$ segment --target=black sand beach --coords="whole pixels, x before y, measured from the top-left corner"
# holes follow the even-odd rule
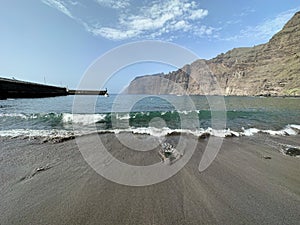
[[[16,139],[2,138],[0,144],[0,168],[1,180],[0,192],[1,198],[0,209],[1,213],[0,224],[118,224],[173,224],[299,224],[300,218],[300,164],[299,158],[283,155],[279,150],[280,143],[300,146],[299,136],[289,137],[273,137],[259,134],[254,137],[226,138],[220,151],[216,158],[208,169],[201,173],[198,169],[200,159],[208,139],[199,139],[197,149],[188,164],[174,176],[164,182],[144,187],[132,187],[117,184],[107,180],[96,173],[84,160],[78,149],[75,140],[70,140],[59,143],[41,143],[41,140]],[[143,153],[133,152],[123,147],[115,138],[115,134],[100,134],[103,143],[109,143],[111,153],[117,158],[134,164],[145,165],[160,161],[156,150]],[[196,137],[186,136],[188,142]],[[173,136],[168,139],[177,138]]]

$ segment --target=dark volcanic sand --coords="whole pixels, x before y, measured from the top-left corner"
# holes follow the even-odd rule
[[[43,143],[39,140],[13,139],[4,138],[0,139],[0,213],[0,225],[21,224],[68,224],[72,225],[81,224],[126,224],[130,225],[157,224],[165,225],[200,224],[299,224],[300,218],[300,159],[284,155],[279,152],[278,143],[300,145],[299,136],[291,137],[274,137],[259,135],[254,137],[226,138],[217,157],[208,169],[200,174],[198,167],[203,150],[207,143],[207,139],[200,139],[196,151],[187,165],[173,177],[161,183],[144,187],[133,187],[116,184],[101,177],[85,162],[78,149],[75,140],[71,140],[60,143]],[[160,161],[156,150],[143,153],[129,150],[122,146],[115,138],[114,134],[101,134],[100,136],[113,155],[118,159],[138,165],[147,165]],[[195,137],[184,137],[189,141],[194,141]],[[177,137],[170,137],[175,143]]]

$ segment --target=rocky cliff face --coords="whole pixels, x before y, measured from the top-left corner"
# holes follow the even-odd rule
[[[273,36],[268,43],[250,48],[238,48],[231,50],[225,54],[222,54],[210,60],[198,60],[189,65],[184,66],[183,68],[168,74],[159,74],[137,77],[132,81],[127,89],[127,93],[132,94],[194,94],[207,95],[211,94],[234,95],[300,95],[300,11],[294,15],[294,16],[284,27],[280,32]]]

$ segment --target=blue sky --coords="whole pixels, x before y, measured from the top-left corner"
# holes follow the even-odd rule
[[[201,58],[209,59],[221,53],[236,47],[251,46],[267,42],[292,17],[295,12],[300,10],[300,2],[293,0],[276,1],[266,0],[250,0],[246,1],[236,0],[201,0],[197,1],[183,0],[150,1],[142,0],[25,0],[3,0],[0,10],[0,76],[43,83],[67,86],[71,88],[76,88],[85,72],[91,63],[106,52],[123,44],[143,40],[161,40],[175,43],[193,51]],[[110,82],[105,85],[111,92],[118,92],[134,77],[138,75],[166,72],[176,69],[171,66],[151,63],[144,63],[127,68],[114,75]]]

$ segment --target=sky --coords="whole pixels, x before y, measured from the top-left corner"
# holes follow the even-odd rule
[[[238,0],[169,0],[160,1],[134,0],[2,0],[0,10],[0,77],[4,77],[74,88],[78,87],[79,83],[91,64],[111,50],[128,43],[147,40],[154,40],[170,42],[183,47],[195,53],[199,58],[210,59],[235,47],[249,47],[267,42],[274,34],[281,30],[284,25],[300,8],[300,2],[293,0],[276,1],[272,0],[250,0],[246,1]],[[110,80],[103,85],[112,93],[118,93],[136,76],[177,70],[172,65],[150,62],[144,62],[127,67],[112,75]],[[183,65],[192,62],[184,62]]]

